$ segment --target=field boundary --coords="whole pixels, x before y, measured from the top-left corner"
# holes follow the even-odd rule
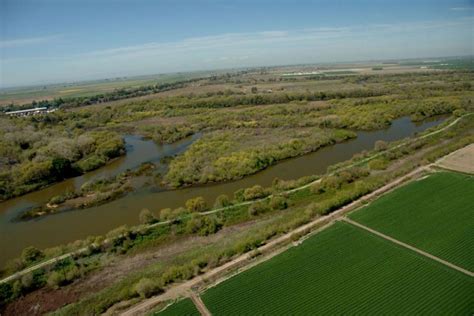
[[[458,271],[471,277],[474,277],[474,273],[458,266],[431,254],[420,249],[405,243],[394,238],[384,234],[378,231],[361,224],[346,217],[341,217],[340,220],[345,222],[351,225],[359,228],[379,237],[389,241],[410,250],[415,252],[425,257],[435,261],[444,265],[450,268]]]
[[[343,167],[337,169],[327,174],[329,176],[334,174],[365,163],[391,151],[398,149],[412,142],[438,134],[450,128],[458,123],[461,119],[474,114],[474,112],[464,114],[445,126],[429,133],[413,138],[411,138],[395,146],[379,152],[371,156]],[[67,253],[40,263],[13,274],[0,280],[0,284],[15,280],[28,273],[55,263],[59,261],[85,252],[89,250],[89,247],[83,247],[83,248]],[[321,181],[321,179],[317,179],[299,187],[284,191],[276,194],[272,194],[260,199],[238,203],[225,207],[215,209],[197,214],[202,216],[206,216],[234,208],[249,205],[269,199],[275,196],[297,192],[307,188]],[[164,225],[168,225],[180,219],[175,219],[147,225],[139,228],[139,230],[148,229]],[[334,214],[338,212],[338,211],[331,213]],[[107,238],[104,243],[108,242]]]
[[[210,311],[209,311],[199,295],[199,294],[192,292],[190,296],[191,301],[193,302],[196,308],[200,313],[203,316],[211,316],[211,315]]]

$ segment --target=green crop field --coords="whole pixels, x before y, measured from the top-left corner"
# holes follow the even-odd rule
[[[186,298],[175,303],[163,310],[159,312],[154,313],[153,315],[162,316],[172,315],[187,316],[199,316],[200,314],[198,310],[196,308],[193,302],[188,298]]]
[[[297,246],[251,269],[241,273],[210,289],[202,295],[202,299],[213,315],[271,315],[364,314],[398,314],[465,315],[474,313],[474,280],[467,276],[358,228],[342,222],[337,222],[331,227],[319,233]]]
[[[474,176],[447,172],[440,172],[418,181],[413,182],[377,200],[368,206],[351,214],[350,218],[360,223],[446,260],[474,272]]]

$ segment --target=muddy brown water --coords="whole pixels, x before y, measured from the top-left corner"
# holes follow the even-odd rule
[[[39,191],[0,203],[0,266],[10,259],[18,256],[24,248],[31,245],[41,248],[49,247],[84,238],[90,235],[98,235],[124,224],[132,225],[138,223],[138,215],[141,209],[146,208],[155,211],[168,207],[173,208],[182,206],[187,199],[198,196],[203,196],[211,206],[216,197],[221,194],[232,196],[236,190],[258,184],[268,187],[276,177],[283,179],[295,179],[308,175],[324,173],[328,166],[350,159],[353,155],[362,151],[372,149],[376,140],[392,141],[411,136],[441,123],[447,117],[439,117],[414,124],[407,116],[393,121],[391,126],[382,130],[366,132],[358,132],[358,138],[346,142],[326,147],[316,152],[283,161],[258,173],[236,181],[167,191],[159,191],[148,188],[137,191],[112,202],[83,210],[71,211],[44,217],[40,219],[23,222],[12,221],[19,213],[32,206],[44,203],[52,197],[70,189],[79,188],[84,182],[98,177],[113,175],[138,166],[143,162],[151,161],[156,162],[163,157],[183,152],[199,135],[194,136],[171,145],[157,145],[151,141],[135,136],[125,136],[127,155],[99,169],[82,176],[66,180]]]

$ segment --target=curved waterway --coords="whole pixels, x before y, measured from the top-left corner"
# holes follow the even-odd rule
[[[13,222],[12,219],[27,208],[47,201],[53,196],[70,189],[78,188],[86,181],[99,177],[114,175],[149,161],[156,162],[164,157],[182,152],[199,136],[194,136],[174,144],[160,146],[136,136],[125,136],[127,155],[99,169],[82,176],[70,179],[33,193],[0,203],[0,266],[10,259],[18,256],[25,247],[32,245],[40,248],[44,248],[84,238],[90,235],[98,235],[124,224],[132,225],[138,223],[138,215],[141,209],[146,208],[156,211],[163,208],[175,208],[183,205],[187,199],[198,196],[203,196],[211,206],[216,197],[221,194],[232,196],[236,190],[255,185],[270,186],[274,178],[286,179],[295,179],[308,175],[325,173],[328,166],[350,159],[353,155],[362,151],[372,149],[376,140],[393,141],[411,136],[441,123],[446,117],[440,117],[418,123],[412,122],[407,116],[393,121],[391,126],[383,130],[364,132],[358,132],[357,138],[346,142],[323,148],[316,152],[283,161],[258,173],[236,181],[167,191],[157,191],[150,188],[137,191],[112,202],[83,210],[60,213],[35,220],[23,222]]]

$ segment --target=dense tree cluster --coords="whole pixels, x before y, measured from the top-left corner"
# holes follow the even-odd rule
[[[108,131],[74,132],[62,126],[50,126],[50,124],[35,124],[23,119],[14,119],[0,118],[0,200],[23,194],[54,182],[98,168],[111,159],[124,154],[124,143],[122,139],[117,133]]]
[[[342,130],[324,130],[316,128],[296,130],[278,129],[266,130],[248,129],[236,131],[221,131],[209,134],[192,144],[184,154],[174,159],[170,164],[169,170],[165,177],[165,181],[175,187],[192,184],[236,179],[263,169],[283,159],[300,155],[317,150],[321,147],[355,137],[355,133]]]

